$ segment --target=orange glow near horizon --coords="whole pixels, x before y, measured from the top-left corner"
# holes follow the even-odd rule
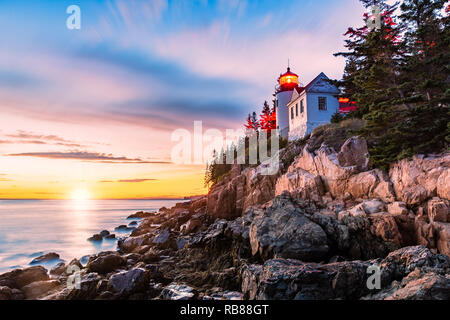
[[[117,130],[116,122],[109,123],[106,118],[98,127],[90,123],[65,123],[13,114],[4,113],[0,121],[2,125],[0,133],[0,199],[65,199],[69,200],[98,199],[131,199],[178,198],[206,194],[208,190],[203,186],[205,165],[177,165],[170,162],[170,150],[174,143],[170,141],[170,131],[160,131],[140,126],[127,125],[125,130]],[[44,142],[38,144],[27,142],[38,137]],[[90,159],[98,155],[100,159]]]
[[[203,181],[204,173],[200,170],[196,173],[182,173],[178,176],[167,177],[160,180],[144,182],[121,182],[113,180],[104,182],[96,179],[92,181],[85,180],[81,188],[78,182],[69,180],[64,182],[31,180],[25,181],[0,181],[0,199],[38,199],[73,200],[77,201],[109,199],[140,199],[163,198],[180,198],[205,194],[209,191],[203,186]]]
[[[81,201],[85,200],[89,200],[91,197],[91,196],[90,192],[86,189],[80,188],[82,189],[77,189],[73,191],[70,195],[70,199],[75,200],[81,200]]]

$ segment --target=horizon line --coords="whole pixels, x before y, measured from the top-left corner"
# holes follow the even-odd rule
[[[94,200],[188,200],[199,196],[187,196],[185,197],[159,197],[151,198],[153,197],[147,198],[105,198],[85,199],[89,201]],[[62,201],[76,201],[78,200],[70,199],[69,199],[47,198],[0,198],[0,202],[2,200],[43,200]]]

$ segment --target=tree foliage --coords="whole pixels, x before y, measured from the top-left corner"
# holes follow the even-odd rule
[[[387,168],[391,162],[419,153],[426,153],[439,151],[448,146],[449,134],[449,57],[449,15],[442,16],[447,0],[404,0],[401,5],[397,3],[390,5],[382,0],[360,0],[367,9],[375,5],[380,8],[381,24],[378,28],[369,28],[367,21],[371,18],[369,14],[363,16],[365,26],[358,28],[349,28],[346,34],[348,38],[345,44],[347,51],[335,54],[345,57],[347,61],[343,77],[339,84],[345,97],[357,102],[359,109],[346,117],[362,118],[366,125],[358,132],[368,139],[372,162],[376,167]]]

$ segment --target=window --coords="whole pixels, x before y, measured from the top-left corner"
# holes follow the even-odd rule
[[[300,103],[300,112],[303,113],[304,111],[304,100],[302,99]]]
[[[291,111],[291,119],[294,119],[294,109],[292,106]]]
[[[318,97],[318,109],[322,111],[326,111],[327,109],[327,98],[325,97]]]
[[[298,115],[298,103],[297,103],[295,108],[296,110],[296,118]]]

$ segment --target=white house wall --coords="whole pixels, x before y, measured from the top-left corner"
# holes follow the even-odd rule
[[[309,134],[317,127],[324,124],[330,123],[331,118],[339,109],[339,101],[333,94],[319,93],[303,93],[299,98],[291,103],[289,110],[289,140],[294,140],[302,138]],[[327,97],[327,110],[319,110],[318,97]],[[301,112],[300,101],[303,100],[305,109],[303,115]],[[298,102],[299,114],[297,117],[295,111],[295,106]],[[294,108],[294,119],[291,119],[291,108]]]
[[[290,104],[289,111],[289,138],[292,140],[291,136],[300,137],[304,136],[307,129],[306,123],[308,118],[308,104],[306,96],[304,91],[297,99]],[[301,111],[301,100],[304,104],[304,109],[303,114]],[[298,117],[296,114],[295,109],[296,104],[298,104]],[[294,111],[294,117],[292,120],[291,113],[291,109],[295,110]]]
[[[293,91],[285,91],[277,94],[277,114],[276,112],[277,120],[277,125],[280,131],[281,136],[286,137],[288,136],[289,128],[289,117],[287,105],[290,101],[292,96]]]

